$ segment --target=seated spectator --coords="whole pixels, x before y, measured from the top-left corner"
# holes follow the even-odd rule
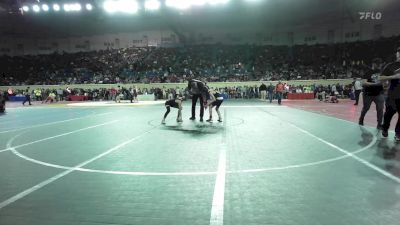
[[[332,91],[328,97],[327,95],[327,99],[326,97],[325,102],[330,103],[339,103],[338,98],[335,92]]]
[[[325,99],[326,93],[324,89],[323,90],[323,86],[322,88],[321,86],[317,88],[316,97],[318,99],[321,101],[324,101]]]
[[[52,103],[54,102],[56,98],[56,94],[52,92],[50,93],[49,94],[44,102],[45,103],[49,102]]]

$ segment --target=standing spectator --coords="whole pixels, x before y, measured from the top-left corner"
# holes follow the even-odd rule
[[[266,100],[267,88],[267,87],[263,82],[259,88],[260,93],[261,97],[261,100],[264,101]]]
[[[169,89],[168,92],[168,100],[170,100],[174,99],[174,95],[175,96],[172,89]]]
[[[111,99],[109,100],[116,101],[117,93],[118,92],[117,89],[116,90],[113,86],[111,89]]]
[[[258,98],[259,96],[259,89],[257,85],[254,86],[255,98]]]
[[[359,99],[360,94],[362,90],[362,87],[361,82],[359,78],[354,78],[354,87],[355,97],[355,101],[356,101],[354,105],[358,105]]]
[[[272,103],[274,92],[274,85],[273,87],[272,83],[270,83],[267,89],[268,93],[269,102]]]
[[[129,91],[130,102],[132,103],[137,102],[137,91],[136,87],[131,87]]]
[[[39,88],[35,89],[34,91],[36,99],[36,101],[43,101],[42,96],[42,90]]]
[[[138,91],[135,85],[133,88],[133,98],[134,102],[139,102],[138,99]]]
[[[336,88],[340,97],[343,98],[344,98],[344,97],[343,93],[344,89],[343,85],[340,85],[339,82],[336,86]]]
[[[284,86],[281,82],[280,80],[276,86],[275,90],[277,97],[279,106],[280,104],[281,106],[281,102],[283,95],[284,90],[285,92],[285,88]]]
[[[283,85],[284,89],[283,96],[284,99],[287,99],[287,96],[289,92],[289,85],[285,83]]]
[[[332,85],[331,88],[331,93],[332,91],[335,95],[339,93],[337,93],[337,89],[336,85]]]
[[[60,88],[58,88],[56,92],[57,93],[57,97],[56,101],[63,101],[64,100],[64,96],[62,95],[64,95],[64,91]]]
[[[41,99],[43,104],[47,98],[49,94],[49,90],[46,91],[45,89],[41,89]]]

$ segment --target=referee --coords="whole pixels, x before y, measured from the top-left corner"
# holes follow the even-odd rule
[[[29,87],[28,86],[24,93],[25,97],[25,99],[22,104],[25,105],[26,102],[29,102],[29,105],[33,105],[31,103],[31,99]]]
[[[208,89],[205,83],[199,80],[193,79],[188,81],[188,89],[189,91],[192,95],[192,115],[190,119],[191,120],[195,120],[196,118],[195,114],[197,101],[200,100],[200,122],[203,122],[204,110],[204,106],[206,106],[207,102]]]

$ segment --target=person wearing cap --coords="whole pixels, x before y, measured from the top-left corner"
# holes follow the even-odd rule
[[[388,137],[388,128],[389,130],[391,120],[396,112],[400,113],[400,48],[397,48],[396,56],[396,60],[386,65],[378,79],[381,81],[389,81],[390,83],[387,95],[386,103],[386,107],[382,129],[382,137]],[[395,140],[396,142],[400,141],[400,120],[398,119],[395,129]]]
[[[166,112],[164,115],[162,122],[162,124],[165,124],[165,120],[170,112],[170,108],[176,108],[178,109],[177,122],[182,122],[182,96],[180,96],[175,99],[169,100],[165,102],[165,106],[167,111]]]
[[[192,106],[191,115],[192,113],[190,120],[194,120],[196,119],[195,114],[196,105],[199,98],[200,100],[200,122],[203,122],[204,110],[207,106],[207,102],[208,88],[205,83],[199,80],[194,79],[190,79],[188,83],[188,89],[192,96]]]

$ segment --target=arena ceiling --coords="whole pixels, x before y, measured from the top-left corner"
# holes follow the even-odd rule
[[[150,13],[139,12],[135,15],[122,15],[116,14],[110,15],[104,12],[101,8],[103,0],[95,0],[79,1],[84,2],[91,1],[98,9],[91,12],[71,13],[47,13],[22,15],[19,9],[24,3],[38,0],[0,0],[0,35],[4,37],[26,37],[30,38],[51,37],[62,37],[91,35],[109,33],[128,32],[176,27],[181,30],[189,30],[199,28],[235,28],[239,29],[250,26],[259,27],[263,29],[276,29],[280,27],[287,27],[306,24],[321,25],[335,21],[344,21],[353,22],[358,19],[358,11],[383,11],[387,14],[400,12],[400,0],[260,0],[252,2],[246,2],[246,0],[231,0],[228,4],[219,6],[204,6],[181,11],[164,8],[156,12]],[[67,0],[48,0],[48,3],[63,2]]]

